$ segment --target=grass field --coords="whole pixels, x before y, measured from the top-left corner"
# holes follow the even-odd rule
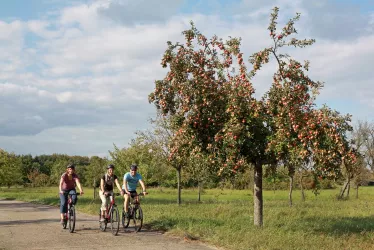
[[[300,201],[300,191],[294,191],[294,207],[288,207],[287,191],[264,191],[264,228],[253,227],[253,206],[252,195],[250,191],[226,190],[205,190],[202,196],[202,202],[197,203],[197,190],[182,190],[182,205],[178,206],[176,202],[177,191],[170,189],[149,189],[149,195],[142,200],[146,226],[159,230],[163,230],[170,234],[183,236],[187,233],[200,240],[227,249],[374,249],[374,187],[362,187],[357,200],[352,193],[349,200],[336,200],[337,190],[324,190],[317,196],[308,191],[306,202]],[[0,192],[0,198],[9,198],[53,205],[59,205],[59,200],[56,187],[33,189],[2,188]],[[85,195],[79,198],[77,209],[83,212],[97,215],[100,205],[100,200],[93,200],[93,190],[85,188]],[[122,198],[117,199],[117,203],[122,204]]]

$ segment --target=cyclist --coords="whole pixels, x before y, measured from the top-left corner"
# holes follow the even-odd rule
[[[66,204],[69,193],[71,195],[73,204],[76,204],[77,200],[76,190],[76,186],[78,186],[81,195],[84,193],[80,183],[79,177],[78,176],[75,172],[75,165],[73,164],[68,164],[67,169],[66,167],[66,172],[61,176],[59,185],[60,207],[60,214],[61,224],[63,224],[64,216],[65,213],[67,213],[67,208]]]
[[[129,200],[130,196],[136,199],[136,202],[138,202],[138,196],[136,190],[137,184],[140,183],[142,187],[143,194],[145,195],[147,194],[144,182],[143,183],[142,177],[137,171],[138,165],[134,164],[130,166],[130,172],[128,172],[124,175],[123,184],[122,188],[123,188],[125,194],[124,195],[124,205],[125,215],[128,216],[128,208]]]
[[[114,174],[114,168],[115,168],[113,164],[111,164],[107,166],[107,173],[102,176],[100,184],[100,188],[99,195],[102,201],[100,221],[104,221],[105,219],[104,218],[107,204],[108,204],[110,196],[113,196],[114,183],[115,183],[122,196],[124,194],[118,181],[118,177]]]

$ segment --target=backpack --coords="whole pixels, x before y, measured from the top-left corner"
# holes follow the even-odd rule
[[[109,176],[107,175],[107,173],[105,173],[105,186],[107,184]],[[112,186],[114,190],[114,179],[113,179],[113,181],[112,181]],[[115,178],[113,177],[113,178]]]

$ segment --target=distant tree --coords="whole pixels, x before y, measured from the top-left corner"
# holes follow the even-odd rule
[[[60,155],[53,164],[51,172],[50,181],[51,185],[58,185],[60,180],[61,175],[66,171],[66,167],[67,167],[69,163],[72,163],[67,155]]]
[[[22,167],[20,158],[18,157],[13,153],[9,153],[5,151],[0,149],[0,187],[5,186],[9,188],[13,185],[20,184],[23,182],[22,177]]]

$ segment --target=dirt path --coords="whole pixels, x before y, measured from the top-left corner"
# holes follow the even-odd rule
[[[77,219],[75,233],[70,233],[59,224],[59,212],[58,208],[44,205],[38,205],[20,201],[0,200],[0,249],[102,249],[106,248],[111,249],[130,249],[135,250],[139,249],[166,250],[182,249],[207,250],[218,249],[216,248],[204,245],[196,241],[192,241],[166,236],[159,232],[155,232],[143,230],[137,234],[129,230],[124,231],[121,224],[120,231],[116,237],[111,234],[110,229],[105,232],[101,232],[98,227],[98,217],[77,212]]]

